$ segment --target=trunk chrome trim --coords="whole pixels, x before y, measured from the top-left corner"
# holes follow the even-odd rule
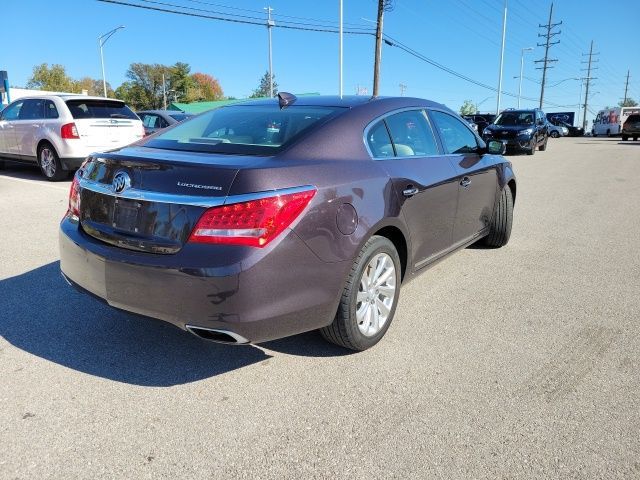
[[[104,184],[81,178],[79,180],[79,188],[86,189],[101,194],[124,199],[151,202],[204,207],[209,208],[228,204],[232,204],[261,199],[270,197],[276,195],[281,195],[297,193],[310,190],[316,190],[315,186],[309,185],[244,194],[236,195],[215,197],[195,196],[157,192],[133,188],[129,188],[120,193],[115,193],[110,184]]]

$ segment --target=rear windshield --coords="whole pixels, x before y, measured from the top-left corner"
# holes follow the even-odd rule
[[[113,118],[138,119],[135,113],[126,106],[123,102],[110,100],[94,100],[79,99],[75,100],[67,100],[66,103],[74,119],[101,118]]]
[[[530,111],[526,112],[504,112],[499,115],[496,119],[494,123],[501,126],[519,126],[534,125],[535,113],[536,112]]]
[[[192,116],[191,114],[170,114],[169,116],[178,122],[180,122]]]
[[[213,110],[191,119],[186,120],[174,128],[151,139],[145,146],[155,148],[230,154],[269,155],[276,154],[307,132],[345,109],[338,107],[325,107],[291,106],[281,109],[276,105],[234,105]]]
[[[639,122],[640,120],[640,115],[638,115],[632,114],[634,115],[630,115],[627,120],[629,122]]]

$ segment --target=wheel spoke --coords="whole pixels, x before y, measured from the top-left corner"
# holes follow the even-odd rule
[[[394,275],[394,268],[392,267],[384,271],[380,277],[376,280],[375,286],[378,287],[386,282],[393,273]]]
[[[372,334],[373,334],[377,333],[380,329],[381,325],[380,324],[380,313],[378,309],[375,305],[372,305],[370,311],[371,309],[371,322]]]
[[[377,306],[376,310],[379,311],[380,315],[385,319],[387,318],[390,312],[390,308],[385,304],[385,302],[379,299],[376,299],[376,306]]]
[[[359,303],[364,302],[367,300],[368,296],[368,292],[364,291],[358,291],[356,300],[358,304]]]
[[[379,294],[385,297],[389,298],[393,298],[395,294],[395,287],[388,284],[384,285],[382,285],[377,288]]]

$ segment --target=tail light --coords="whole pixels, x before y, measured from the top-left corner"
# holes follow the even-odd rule
[[[69,203],[68,208],[67,215],[71,215],[75,217],[79,217],[80,213],[80,192],[78,176],[76,175],[73,180],[71,184],[69,195]]]
[[[316,193],[315,188],[295,193],[278,195],[265,198],[211,208],[205,211],[197,223],[191,234],[189,241],[195,243],[242,245],[257,247],[264,247],[290,225],[304,210]]]
[[[76,126],[75,123],[70,123],[62,125],[61,130],[61,138],[66,139],[79,139],[80,137]]]

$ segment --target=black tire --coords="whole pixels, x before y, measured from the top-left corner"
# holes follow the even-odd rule
[[[513,220],[513,199],[510,187],[505,186],[495,207],[490,225],[489,234],[482,240],[485,245],[496,248],[501,247],[507,244],[509,240],[511,232]]]
[[[638,137],[633,137],[633,141],[637,141],[638,139]]]
[[[332,323],[328,326],[320,329],[320,333],[327,341],[355,351],[363,351],[377,344],[387,331],[393,319],[398,301],[400,289],[401,275],[401,263],[397,250],[389,239],[379,236],[373,236],[366,243],[355,260],[344,287],[337,313]],[[385,253],[390,257],[393,263],[395,274],[395,290],[390,310],[385,323],[375,335],[365,336],[359,329],[356,311],[358,305],[357,298],[363,275],[371,260],[380,253]]]
[[[540,151],[545,151],[547,149],[548,137],[549,136],[545,136],[544,142],[543,143],[539,148]]]
[[[607,137],[611,137],[612,136],[610,130],[608,129],[606,133]]]
[[[5,162],[4,160],[0,160],[0,170],[4,170],[5,168]]]
[[[622,141],[627,141],[629,137],[624,135],[622,137]]]
[[[531,148],[530,148],[526,151],[527,155],[534,155],[537,148],[537,138],[535,138],[532,142]]]
[[[558,138],[560,136],[558,132],[554,130],[554,131],[551,132],[550,136],[553,138]]]
[[[68,176],[68,172],[63,169],[57,153],[52,145],[47,142],[43,142],[38,149],[38,155],[37,162],[44,177],[50,181],[60,181],[66,179]]]

